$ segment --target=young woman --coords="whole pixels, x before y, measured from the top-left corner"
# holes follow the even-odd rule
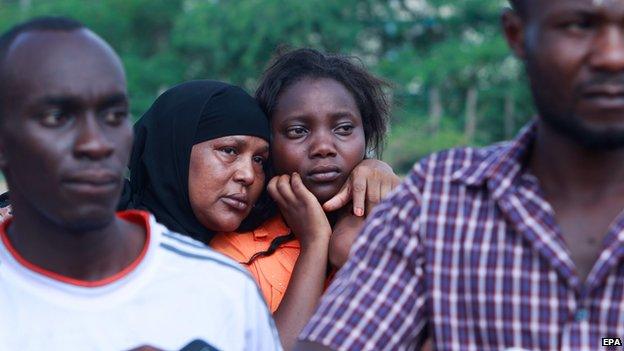
[[[214,248],[247,265],[259,284],[272,310],[285,349],[291,349],[299,332],[311,315],[319,299],[331,268],[328,261],[335,267],[342,266],[352,242],[363,222],[364,209],[359,206],[335,206],[334,200],[328,201],[342,190],[359,163],[368,162],[387,168],[380,161],[364,160],[367,152],[376,153],[382,144],[388,117],[388,104],[383,91],[384,84],[348,58],[324,54],[311,49],[301,49],[278,56],[264,75],[255,96],[270,119],[272,138],[271,150],[274,168],[278,175],[269,182],[268,191],[277,204],[281,213],[252,232],[220,234],[210,243]],[[369,200],[376,201],[400,182],[394,174],[386,170],[370,172],[366,186]],[[363,184],[356,184],[356,190],[361,190]]]

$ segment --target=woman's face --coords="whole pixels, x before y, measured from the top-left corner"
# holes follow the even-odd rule
[[[193,146],[190,157],[188,188],[191,207],[195,216],[203,226],[212,231],[229,232],[236,230],[243,220],[247,216],[263,190],[265,178],[263,166],[269,155],[269,143],[263,139],[251,136],[227,136],[199,143]]]
[[[289,87],[280,94],[275,112],[272,117],[272,152],[275,169],[278,174],[290,174],[296,171],[300,174],[306,187],[323,203],[337,193],[357,164],[362,161],[365,155],[365,137],[360,112],[352,95],[341,83],[329,78],[306,78]]]

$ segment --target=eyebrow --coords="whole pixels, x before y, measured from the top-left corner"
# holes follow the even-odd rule
[[[286,117],[282,123],[290,123],[290,122],[299,120],[304,121],[315,120],[313,119],[315,118],[310,115],[306,114],[293,114],[293,115]],[[332,119],[336,119],[348,117],[349,118],[355,118],[358,116],[348,111],[339,111],[337,112],[329,114]]]
[[[553,15],[553,10],[556,15],[561,15],[560,11],[561,12],[566,15],[576,15],[595,16],[599,16],[605,9],[600,5],[584,3],[573,3],[563,7],[563,8],[558,7],[555,5],[552,10],[546,13],[548,15]]]
[[[45,96],[38,99],[34,102],[39,105],[45,105],[66,106],[79,106],[80,104],[79,99],[69,96]]]
[[[77,107],[82,106],[81,99],[75,97],[70,95],[65,96],[63,95],[56,96],[45,96],[36,100],[35,103],[42,105],[48,105],[70,107]],[[112,95],[107,96],[101,101],[97,103],[98,108],[114,105],[121,104],[128,104],[128,98],[126,94],[122,93],[117,93]]]
[[[231,136],[227,137],[232,139],[231,140],[235,142],[238,147],[247,147],[248,145],[247,141],[246,141],[239,136]],[[270,147],[267,145],[260,150],[260,152],[269,152]]]
[[[347,117],[358,117],[352,113],[348,111],[341,111],[331,114],[331,117],[335,119]]]
[[[128,104],[128,98],[126,94],[124,93],[118,93],[106,97],[99,103],[98,104],[99,107],[115,105],[124,104]]]

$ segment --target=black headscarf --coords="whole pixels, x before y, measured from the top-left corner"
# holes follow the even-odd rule
[[[226,136],[237,135],[247,135],[259,137],[268,141],[270,134],[268,120],[254,99],[239,87],[216,81],[203,80],[186,82],[169,89],[158,98],[150,108],[134,126],[135,139],[130,162],[130,182],[126,185],[119,208],[136,208],[145,209],[153,213],[158,221],[174,231],[190,236],[207,244],[214,234],[203,226],[194,216],[188,196],[188,173],[192,146],[201,142]]]

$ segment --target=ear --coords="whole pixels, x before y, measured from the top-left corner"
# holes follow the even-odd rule
[[[511,9],[506,9],[501,16],[501,22],[506,40],[508,44],[514,53],[519,59],[524,60],[525,58],[525,47],[524,43],[525,35],[525,22],[517,12]]]

